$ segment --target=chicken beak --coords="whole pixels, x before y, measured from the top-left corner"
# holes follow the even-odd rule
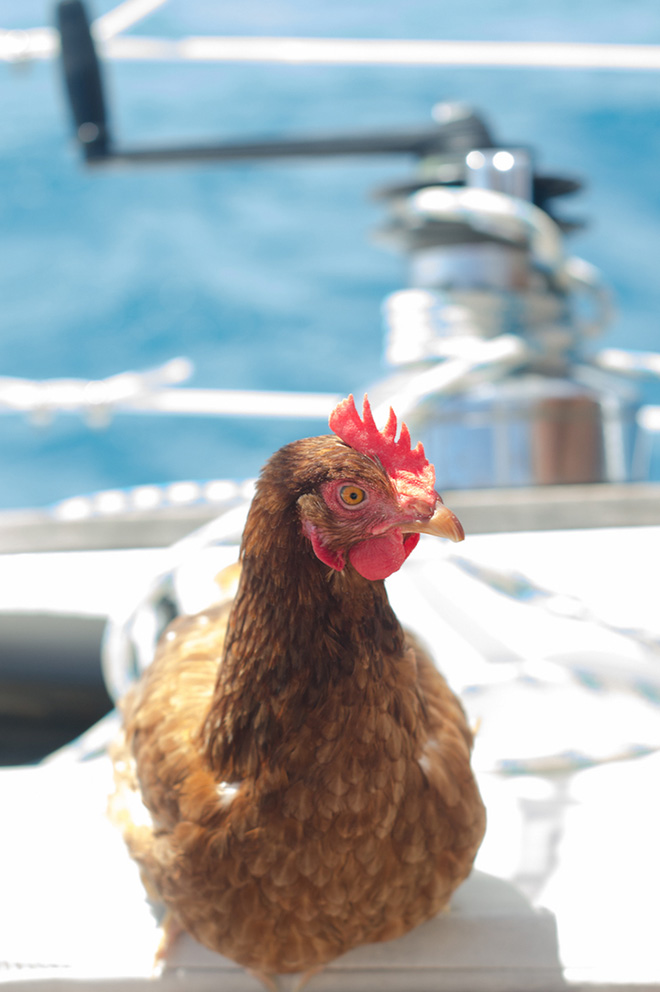
[[[405,524],[401,527],[402,532],[421,533],[446,538],[456,543],[464,540],[465,534],[462,525],[454,513],[443,503],[439,496],[433,514],[429,519],[417,519]]]

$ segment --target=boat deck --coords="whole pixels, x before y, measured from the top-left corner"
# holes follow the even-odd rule
[[[656,586],[649,581],[648,562],[660,557],[660,526],[473,535],[465,545],[446,547],[425,538],[404,568],[387,582],[397,614],[429,644],[479,730],[473,761],[489,814],[489,828],[472,877],[457,894],[452,910],[396,942],[354,950],[309,982],[310,992],[340,988],[448,992],[475,990],[629,989],[660,990],[657,884],[660,873],[660,807],[656,798],[660,767],[660,643]],[[80,989],[129,992],[147,986],[158,929],[134,868],[103,812],[110,779],[104,748],[113,728],[107,721],[80,741],[34,767],[5,769],[0,774],[4,810],[0,851],[3,898],[0,910],[0,978],[10,990],[46,990],[74,980]],[[165,548],[127,551],[50,553],[39,556],[40,580],[33,586],[34,602],[65,609],[72,589],[87,589],[79,610],[99,620],[100,610],[120,609],[119,596],[129,601],[167,561]],[[234,965],[182,937],[169,960],[162,987],[256,991],[260,986]],[[1,558],[4,584],[20,596],[20,570],[36,561],[28,554]],[[200,570],[188,568],[188,577],[203,573],[199,588],[182,590],[190,600],[210,594],[214,549]]]

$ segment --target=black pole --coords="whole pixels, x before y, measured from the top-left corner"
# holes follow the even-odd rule
[[[83,0],[60,0],[56,9],[56,18],[61,40],[61,55],[66,87],[77,136],[89,164],[123,163],[138,164],[201,161],[227,161],[265,159],[406,154],[421,157],[431,154],[460,154],[475,148],[493,147],[493,141],[485,123],[469,109],[463,109],[447,122],[421,130],[365,134],[342,134],[304,138],[271,139],[198,146],[115,148],[110,140],[103,89],[101,69]]]
[[[220,162],[269,160],[290,158],[301,159],[320,157],[327,158],[406,154],[421,158],[434,153],[447,155],[448,145],[447,136],[440,127],[414,130],[403,130],[379,133],[322,135],[306,138],[279,138],[215,145],[185,145],[165,147],[117,147],[105,157],[98,160],[98,164],[148,164],[216,161]],[[489,141],[480,142],[479,147],[488,147]],[[470,143],[466,145],[466,152],[475,146]]]
[[[76,130],[76,135],[84,150],[87,161],[101,160],[109,155],[109,136],[100,67],[91,33],[86,11],[81,0],[60,0],[56,12],[57,24],[61,39],[61,53],[66,87]]]

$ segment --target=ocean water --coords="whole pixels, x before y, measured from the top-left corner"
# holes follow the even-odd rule
[[[374,188],[411,177],[413,162],[400,158],[86,170],[74,145],[57,63],[0,64],[0,376],[102,378],[129,369],[145,369],[184,354],[195,364],[194,387],[359,391],[383,373],[382,298],[406,284],[405,260],[378,247],[372,235],[385,220],[383,207],[372,198]],[[435,102],[467,101],[486,117],[501,141],[534,146],[541,171],[583,179],[585,190],[567,200],[561,212],[588,220],[586,228],[571,237],[570,250],[598,266],[619,304],[617,316],[601,345],[660,350],[660,176],[660,76],[655,72],[612,71],[125,63],[105,67],[112,127],[119,144],[225,140],[426,125]],[[106,430],[93,430],[76,417],[60,415],[45,427],[0,410],[0,508],[43,505],[84,492],[153,482],[253,475],[272,451],[287,440],[319,430],[319,423],[117,416]],[[466,0],[460,5],[428,0],[305,0],[251,0],[230,6],[213,0],[172,0],[132,31],[147,35],[220,34],[660,43],[660,8],[655,0],[557,0],[542,5],[516,0]],[[41,0],[0,0],[0,28],[24,28],[53,22],[53,4]],[[90,0],[89,8],[97,16],[116,5],[112,0]]]

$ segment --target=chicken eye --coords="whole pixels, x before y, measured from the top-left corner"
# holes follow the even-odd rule
[[[349,506],[355,506],[363,502],[366,498],[366,494],[364,490],[354,485],[345,485],[340,488],[339,495],[343,503]]]

